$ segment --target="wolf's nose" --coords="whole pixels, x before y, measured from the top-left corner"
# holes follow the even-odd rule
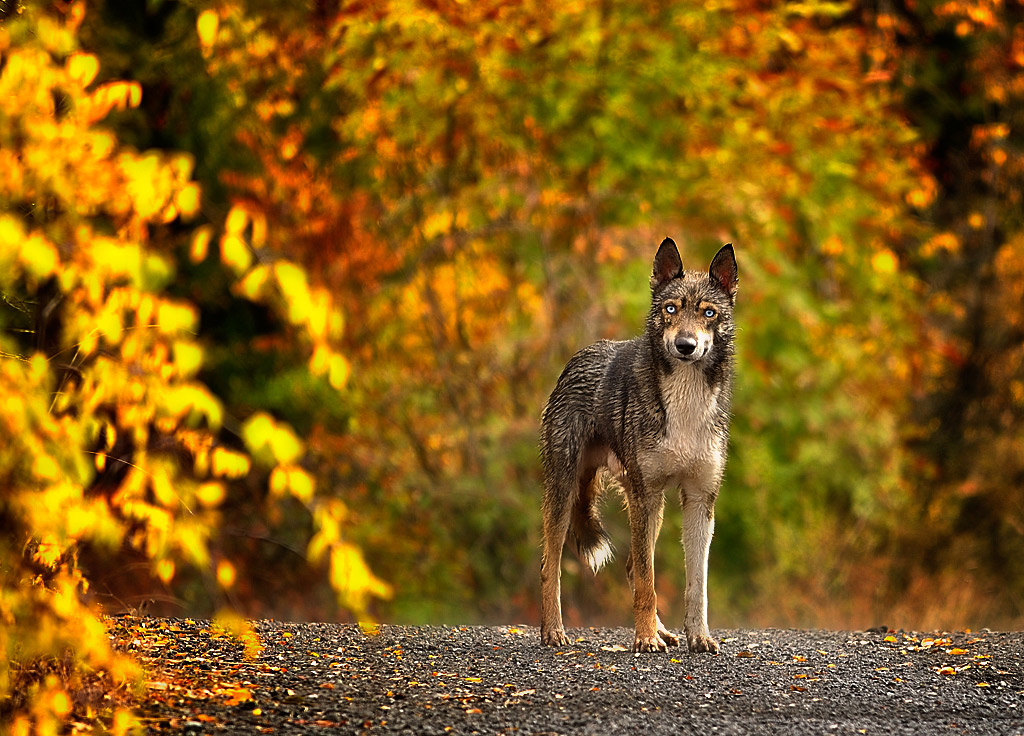
[[[697,345],[697,340],[692,337],[681,336],[676,338],[675,345],[681,355],[691,355],[695,352]]]

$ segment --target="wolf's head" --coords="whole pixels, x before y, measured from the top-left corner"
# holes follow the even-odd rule
[[[654,261],[651,278],[652,304],[647,323],[647,334],[658,337],[669,358],[690,362],[726,358],[725,351],[731,351],[731,342],[734,334],[733,311],[738,283],[738,271],[732,244],[727,244],[720,249],[712,261],[708,272],[684,271],[676,244],[668,237],[661,244]]]

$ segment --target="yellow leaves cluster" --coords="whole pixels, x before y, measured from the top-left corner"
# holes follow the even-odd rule
[[[339,499],[323,499],[317,501],[313,508],[314,520],[317,531],[309,543],[307,557],[314,562],[324,561],[328,564],[329,579],[338,597],[339,604],[350,610],[364,613],[371,597],[388,598],[392,595],[391,587],[372,573],[358,547],[343,539],[342,530],[349,511]]]
[[[99,72],[97,58],[75,50],[73,31],[38,12],[5,23],[0,43],[0,289],[61,306],[61,329],[53,355],[23,354],[0,334],[0,474],[6,480],[2,498],[16,536],[0,542],[4,563],[0,578],[0,698],[9,694],[15,664],[69,649],[86,666],[111,673],[119,685],[133,671],[111,653],[103,625],[80,597],[89,585],[75,563],[78,544],[87,541],[99,548],[131,544],[151,559],[156,577],[170,582],[178,561],[206,565],[211,510],[224,493],[187,477],[169,457],[152,449],[154,437],[178,442],[195,427],[218,428],[222,411],[218,401],[193,378],[202,362],[202,348],[194,341],[198,315],[193,305],[160,294],[173,276],[173,264],[148,244],[150,227],[196,213],[200,198],[189,157],[159,153],[141,154],[119,146],[111,133],[94,126],[109,110],[139,105],[142,90],[136,82],[111,82],[89,90]],[[43,682],[29,693],[29,713],[20,722],[46,734],[67,712],[67,695]],[[123,478],[107,495],[91,492],[97,473]],[[25,551],[42,574],[30,579],[17,566]],[[21,214],[46,203],[48,216],[28,219]],[[49,281],[60,295],[39,291]]]
[[[345,386],[349,373],[348,360],[333,347],[343,331],[344,320],[328,289],[310,284],[304,269],[288,260],[253,264],[253,248],[263,247],[267,236],[266,218],[260,213],[254,213],[237,205],[229,211],[220,241],[222,262],[239,278],[234,287],[235,293],[249,300],[270,305],[313,343],[309,368],[315,376],[326,376],[331,386],[339,391]],[[200,229],[193,238],[190,256],[194,262],[205,260],[212,235],[208,229]]]
[[[248,659],[255,659],[263,651],[263,645],[258,634],[248,622],[236,614],[229,611],[221,611],[215,616],[212,627],[215,636],[227,636],[242,643],[244,648],[244,656]]]

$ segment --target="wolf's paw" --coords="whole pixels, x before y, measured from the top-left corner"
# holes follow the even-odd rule
[[[644,652],[667,651],[667,645],[660,635],[655,634],[653,637],[648,637],[637,635],[634,642],[633,649],[634,652]]]
[[[551,629],[553,630],[542,631],[542,643],[547,646],[556,646],[554,647],[568,646],[570,642],[563,629]]]
[[[680,642],[679,638],[664,628],[659,628],[657,634],[668,647],[678,647]]]
[[[691,634],[687,633],[687,643],[690,652],[695,653],[707,652],[718,655],[719,649],[718,643],[713,638],[706,634]]]

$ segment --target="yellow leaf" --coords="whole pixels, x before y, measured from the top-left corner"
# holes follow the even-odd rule
[[[176,504],[177,496],[173,489],[170,477],[164,470],[158,470],[152,473],[151,487],[156,501],[164,507],[170,507]]]
[[[156,567],[156,573],[159,579],[166,584],[170,582],[173,579],[175,571],[175,564],[173,560],[164,559],[157,562]]]
[[[219,18],[215,10],[205,10],[199,16],[197,20],[197,31],[202,48],[203,47],[204,53],[209,51],[215,42],[219,25]]]
[[[288,472],[288,485],[291,490],[293,496],[299,500],[307,503],[312,500],[314,489],[314,482],[311,476],[300,468],[291,468]]]
[[[252,255],[248,246],[242,238],[235,234],[227,233],[220,239],[221,249],[221,261],[238,275],[244,273],[252,263]]]
[[[111,732],[117,736],[122,736],[131,732],[140,726],[133,712],[126,708],[120,708],[115,711]]]
[[[286,261],[274,263],[274,274],[283,295],[288,305],[288,314],[290,322],[297,324],[304,322],[309,318],[313,307],[310,291],[305,272],[302,268]]]
[[[245,209],[235,204],[230,210],[225,221],[225,232],[232,235],[240,235],[245,229],[249,221],[249,216]]]
[[[180,341],[174,342],[174,361],[179,375],[185,377],[194,375],[199,369],[202,363],[203,352],[201,347],[195,343]]]
[[[200,204],[200,189],[199,185],[193,182],[185,185],[175,196],[175,204],[177,208],[184,217],[192,217],[198,212]]]
[[[836,256],[842,253],[844,249],[842,241],[837,236],[833,235],[829,237],[822,243],[821,248],[822,252],[826,255]]]
[[[53,694],[50,705],[53,712],[57,715],[62,718],[68,715],[72,709],[72,703],[67,693],[62,690]]]
[[[360,551],[349,543],[340,543],[331,548],[329,577],[331,585],[338,593],[341,599],[347,606],[359,609],[364,607],[368,596],[386,598],[391,596],[391,587],[372,574],[365,562]]]
[[[223,500],[226,494],[225,488],[221,483],[215,482],[207,482],[200,485],[196,492],[196,497],[203,506],[210,508],[218,506]]]
[[[427,217],[423,225],[422,230],[424,238],[429,240],[439,235],[443,235],[450,231],[453,223],[453,217],[450,212],[444,211]]]
[[[66,63],[66,66],[69,76],[84,87],[87,87],[95,78],[99,70],[99,63],[97,57],[91,54],[86,53],[76,52],[69,57]]]
[[[228,611],[221,611],[215,617],[213,623],[214,627],[222,629],[242,643],[244,647],[244,656],[249,659],[257,657],[263,649],[259,636],[249,623],[236,613]]]
[[[245,476],[250,471],[250,460],[246,455],[221,447],[216,447],[211,454],[211,469],[214,477],[237,478]]]
[[[303,446],[301,442],[291,429],[286,426],[279,426],[271,433],[268,444],[272,455],[279,463],[287,465],[296,462],[303,452]]]
[[[257,412],[244,422],[242,429],[242,438],[251,452],[255,453],[267,445],[275,428],[273,419],[267,414],[263,412]]]
[[[349,362],[341,355],[336,354],[331,357],[328,379],[331,386],[337,390],[342,389],[347,381],[350,373]]]
[[[197,320],[197,311],[192,305],[167,302],[161,302],[157,308],[156,325],[159,332],[166,334],[171,334],[181,332],[194,332]]]
[[[48,480],[56,480],[61,473],[60,468],[56,461],[49,455],[42,454],[36,456],[33,461],[32,467],[34,475],[39,479]]]
[[[216,575],[218,582],[222,588],[230,588],[234,585],[236,578],[236,572],[234,566],[226,560],[222,560],[217,564]]]
[[[310,360],[309,367],[312,374],[318,376],[323,375],[329,368],[332,353],[330,349],[324,345],[321,344],[316,346]]]
[[[898,262],[896,256],[889,249],[884,249],[874,255],[871,260],[872,266],[877,273],[887,275],[894,273],[898,267]]]
[[[289,479],[287,470],[281,467],[277,467],[271,473],[269,483],[271,494],[275,496],[283,496],[287,491],[289,484]]]
[[[212,234],[212,229],[208,224],[197,229],[192,239],[190,251],[190,260],[194,263],[200,263],[206,259]]]
[[[248,299],[254,301],[262,295],[264,287],[267,283],[270,271],[268,267],[264,265],[258,265],[249,271],[241,281],[236,286],[236,290]]]
[[[20,260],[26,272],[40,279],[46,278],[53,274],[57,269],[59,262],[58,254],[54,246],[39,234],[34,234],[22,241]]]

